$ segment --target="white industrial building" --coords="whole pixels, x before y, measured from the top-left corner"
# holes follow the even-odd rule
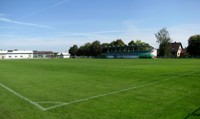
[[[70,54],[67,52],[60,52],[62,53],[58,53],[57,56],[60,58],[70,58]]]
[[[33,58],[33,51],[27,50],[0,50],[0,59],[28,59]]]

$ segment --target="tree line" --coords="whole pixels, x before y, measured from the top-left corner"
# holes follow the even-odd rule
[[[200,35],[193,35],[195,36],[191,36],[188,41],[188,44],[187,51],[191,56],[196,57],[200,57]]]
[[[90,42],[86,43],[82,46],[78,47],[77,45],[72,45],[74,46],[70,47],[69,52],[71,55],[72,56],[89,56],[96,57],[101,54],[107,52],[106,47],[126,46],[134,46],[134,49],[138,49],[141,51],[142,51],[153,48],[149,45],[150,44],[140,41],[142,40],[131,41],[127,44],[124,43],[123,40],[119,39],[115,40],[110,43],[102,43],[99,41],[98,40],[91,43]],[[156,39],[157,37],[157,42],[159,45],[159,50],[158,48],[159,54],[157,55],[164,57],[170,57],[171,53],[171,48],[170,44],[172,43],[172,39],[170,37],[169,32],[166,28],[162,28],[162,29],[158,31],[159,32],[155,34]],[[188,47],[186,47],[186,50],[189,55],[195,57],[200,57],[200,33],[199,35],[195,35],[190,37],[188,40]]]
[[[171,53],[171,48],[170,43],[172,43],[172,39],[170,38],[169,31],[165,28],[161,29],[157,34],[156,32],[155,36],[157,39],[157,43],[159,43],[159,56],[168,57],[170,57]],[[191,36],[188,40],[188,47],[186,47],[186,51],[190,56],[195,57],[200,57],[200,35],[193,35],[195,36]]]
[[[118,39],[114,41],[113,41],[110,43],[102,43],[101,45],[101,42],[97,40],[91,43],[90,42],[86,43],[82,46],[78,47],[76,44],[71,47],[70,46],[69,53],[70,53],[72,57],[77,56],[85,56],[90,57],[88,56],[96,57],[107,51],[106,49],[109,47],[122,47],[131,46],[135,48],[136,49],[143,51],[150,49],[152,49],[152,45],[151,47],[148,43],[143,42],[140,40],[133,41],[133,40],[131,41],[127,44],[126,45],[122,39]]]

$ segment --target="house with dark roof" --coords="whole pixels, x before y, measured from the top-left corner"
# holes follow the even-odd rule
[[[181,42],[175,42],[170,44],[171,52],[171,56],[174,57],[180,57],[184,50],[182,45]]]

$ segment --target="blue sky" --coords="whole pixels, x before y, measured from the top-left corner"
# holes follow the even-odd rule
[[[39,50],[68,51],[69,47],[73,45],[73,44],[82,45],[87,42],[91,42],[97,40],[110,43],[112,41],[120,38],[127,43],[132,40],[136,40],[138,39],[146,42],[155,47],[158,47],[155,36],[154,34],[164,27],[167,28],[173,41],[182,42],[183,46],[186,47],[188,38],[192,35],[200,34],[200,0],[16,0],[0,0],[0,49],[14,49]]]

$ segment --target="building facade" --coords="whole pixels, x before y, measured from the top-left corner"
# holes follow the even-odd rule
[[[25,50],[0,50],[0,59],[28,59],[33,58],[33,51]]]
[[[144,50],[144,49],[141,48],[141,49],[135,46],[107,46],[109,47],[104,47],[103,50],[103,54],[102,52],[103,57],[108,58],[156,58],[157,56],[157,50],[152,47],[149,48]]]
[[[54,57],[54,53],[51,51],[33,51],[33,58],[43,59],[44,57],[44,59],[47,58],[53,58]]]
[[[39,51],[23,50],[0,50],[0,59],[31,59],[33,58],[38,59],[42,59],[57,58],[55,57],[62,58],[70,58],[70,54],[67,52],[55,53],[51,51]]]
[[[58,53],[57,56],[60,58],[70,58],[70,54],[67,52],[60,52],[62,53]]]
[[[182,55],[180,54],[184,52],[182,51],[184,51],[181,43],[179,42],[175,42],[170,44],[171,48],[171,56],[174,57],[179,57]]]

